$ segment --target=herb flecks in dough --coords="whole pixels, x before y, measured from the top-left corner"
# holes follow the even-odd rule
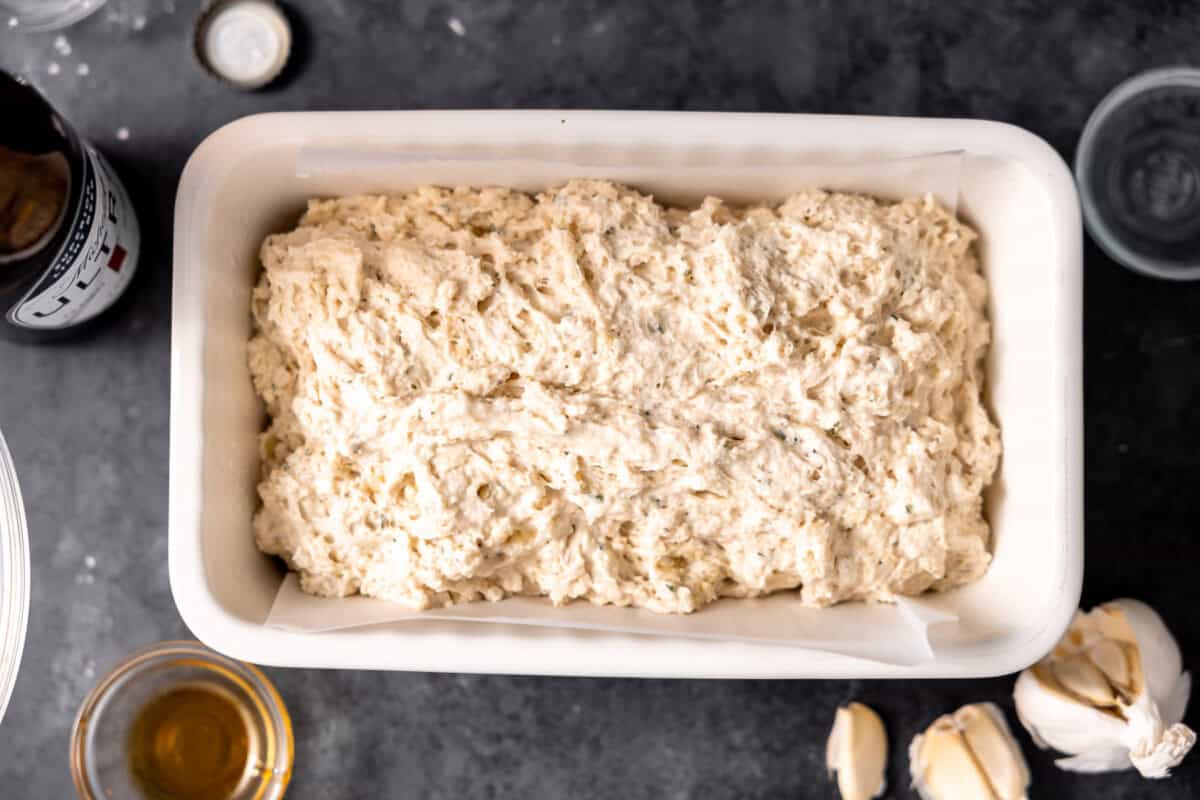
[[[331,596],[361,593],[422,607],[522,593],[687,613],[721,596],[748,597],[794,588],[803,604],[823,606],[855,598],[881,600],[960,585],[980,577],[990,560],[981,497],[996,468],[1000,439],[981,402],[982,363],[989,334],[973,231],[928,198],[888,203],[860,196],[806,190],[775,206],[731,207],[712,197],[693,209],[666,208],[631,189],[600,181],[575,181],[536,197],[504,189],[420,189],[407,194],[314,200],[294,231],[270,237],[261,248],[264,270],[252,299],[257,331],[249,346],[252,375],[272,420],[262,439],[261,507],[254,522],[259,548],[286,558],[308,592]]]

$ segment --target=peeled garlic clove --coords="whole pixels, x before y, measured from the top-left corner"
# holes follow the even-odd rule
[[[1153,778],[1166,777],[1194,745],[1196,735],[1181,722],[1190,692],[1190,676],[1183,672],[1179,647],[1156,612],[1141,602],[1124,599],[1105,604],[1087,613],[1078,613],[1065,636],[1048,656],[1020,674],[1013,692],[1019,718],[1039,747],[1055,749],[1071,755],[1056,762],[1062,769],[1087,772],[1103,772],[1135,767],[1142,775]]]
[[[1089,647],[1085,657],[1114,685],[1130,691],[1133,687],[1133,672],[1130,655],[1125,644],[1109,639],[1105,639]]]
[[[1023,796],[1030,781],[1030,775],[1024,758],[999,708],[991,703],[966,705],[955,714],[956,718],[962,728],[963,736],[985,773],[992,788],[1000,798],[1018,798]]]
[[[868,800],[883,794],[887,755],[887,742],[885,729],[879,716],[868,706],[855,702],[838,709],[827,745],[826,760],[828,771],[836,774],[839,791],[843,800]]]
[[[909,750],[910,766],[914,787],[923,800],[1018,800],[1024,797],[1029,784],[1029,772],[1018,745],[1013,738],[1001,711],[992,703],[965,705],[952,714],[940,717],[923,733],[914,738]]]
[[[1103,611],[1109,626],[1124,627],[1133,638],[1132,646],[1136,655],[1137,691],[1145,687],[1153,701],[1161,707],[1166,701],[1183,672],[1182,656],[1177,642],[1159,615],[1149,606],[1139,601],[1128,599],[1122,599],[1103,604],[1091,613]],[[1171,725],[1180,719],[1164,720]]]
[[[1073,694],[1097,707],[1107,707],[1116,705],[1118,699],[1113,687],[1105,675],[1086,655],[1074,655],[1052,663],[1050,669],[1058,683]]]
[[[942,717],[914,739],[910,747],[910,768],[914,787],[923,800],[938,800],[954,798],[978,798],[990,800],[995,797],[985,775],[980,769],[953,720],[948,717]]]

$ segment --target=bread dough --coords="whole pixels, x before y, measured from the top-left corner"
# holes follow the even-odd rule
[[[805,605],[824,606],[855,598],[882,600],[952,587],[980,578],[990,559],[981,497],[997,466],[1000,438],[981,401],[982,363],[988,342],[985,284],[972,245],[976,233],[929,198],[892,203],[861,196],[806,190],[775,206],[732,207],[711,196],[694,209],[666,208],[629,187],[580,179],[535,197],[503,188],[422,188],[405,194],[313,200],[294,231],[269,237],[260,250],[264,269],[252,298],[256,332],[248,348],[253,381],[271,417],[261,441],[262,470],[255,530],[260,549],[284,557],[306,591],[331,597],[360,593],[423,608],[518,593],[687,613],[719,597],[750,597],[791,588]]]

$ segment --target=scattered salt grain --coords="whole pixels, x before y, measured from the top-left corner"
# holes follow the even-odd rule
[[[123,127],[118,128],[115,135],[117,139],[121,141],[127,141],[130,137],[130,132],[127,127],[121,126]]]
[[[451,32],[460,37],[465,37],[467,31],[465,25],[458,17],[452,16],[447,21],[447,25]]]
[[[95,568],[97,563],[95,557],[91,555],[87,555],[84,559],[84,564],[86,568],[90,570]]]
[[[90,67],[86,62],[82,62],[77,65],[76,70],[76,74],[81,77],[86,76],[90,73]]]
[[[10,17],[7,22],[7,26],[10,28],[14,28],[18,27],[19,23],[19,19],[16,17]]]
[[[65,36],[58,35],[53,42],[53,47],[60,55],[69,56],[72,52],[72,48]]]
[[[132,25],[133,30],[140,31],[146,27],[147,21],[147,16],[140,14],[133,18]]]
[[[48,74],[54,76],[60,73],[61,69],[60,65],[56,62],[50,62],[47,66],[46,70]]]

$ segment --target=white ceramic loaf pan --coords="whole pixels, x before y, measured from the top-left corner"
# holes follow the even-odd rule
[[[1082,572],[1081,232],[1077,198],[1068,169],[1047,143],[1020,128],[987,121],[827,116],[650,112],[440,111],[272,114],[249,117],[221,128],[197,148],[181,176],[175,219],[170,472],[170,580],[179,611],[195,635],[222,653],[248,661],[283,666],[577,675],[709,677],[954,677],[999,675],[1021,669],[1053,647],[1078,603]],[[257,467],[256,436],[264,421],[246,366],[245,345],[251,330],[248,298],[259,268],[256,254],[265,235],[291,227],[308,197],[399,190],[422,184],[503,185],[534,191],[578,176],[619,178],[669,201],[691,202],[709,193],[740,201],[777,199],[797,189],[775,165],[806,163],[830,168],[962,149],[959,212],[980,231],[982,259],[990,285],[994,342],[988,364],[988,400],[1003,432],[1004,456],[987,508],[994,533],[994,562],[982,581],[931,599],[960,618],[960,624],[933,628],[933,659],[903,666],[786,646],[445,621],[386,625],[321,633],[297,633],[263,626],[282,576],[279,565],[256,551],[251,530]]]

